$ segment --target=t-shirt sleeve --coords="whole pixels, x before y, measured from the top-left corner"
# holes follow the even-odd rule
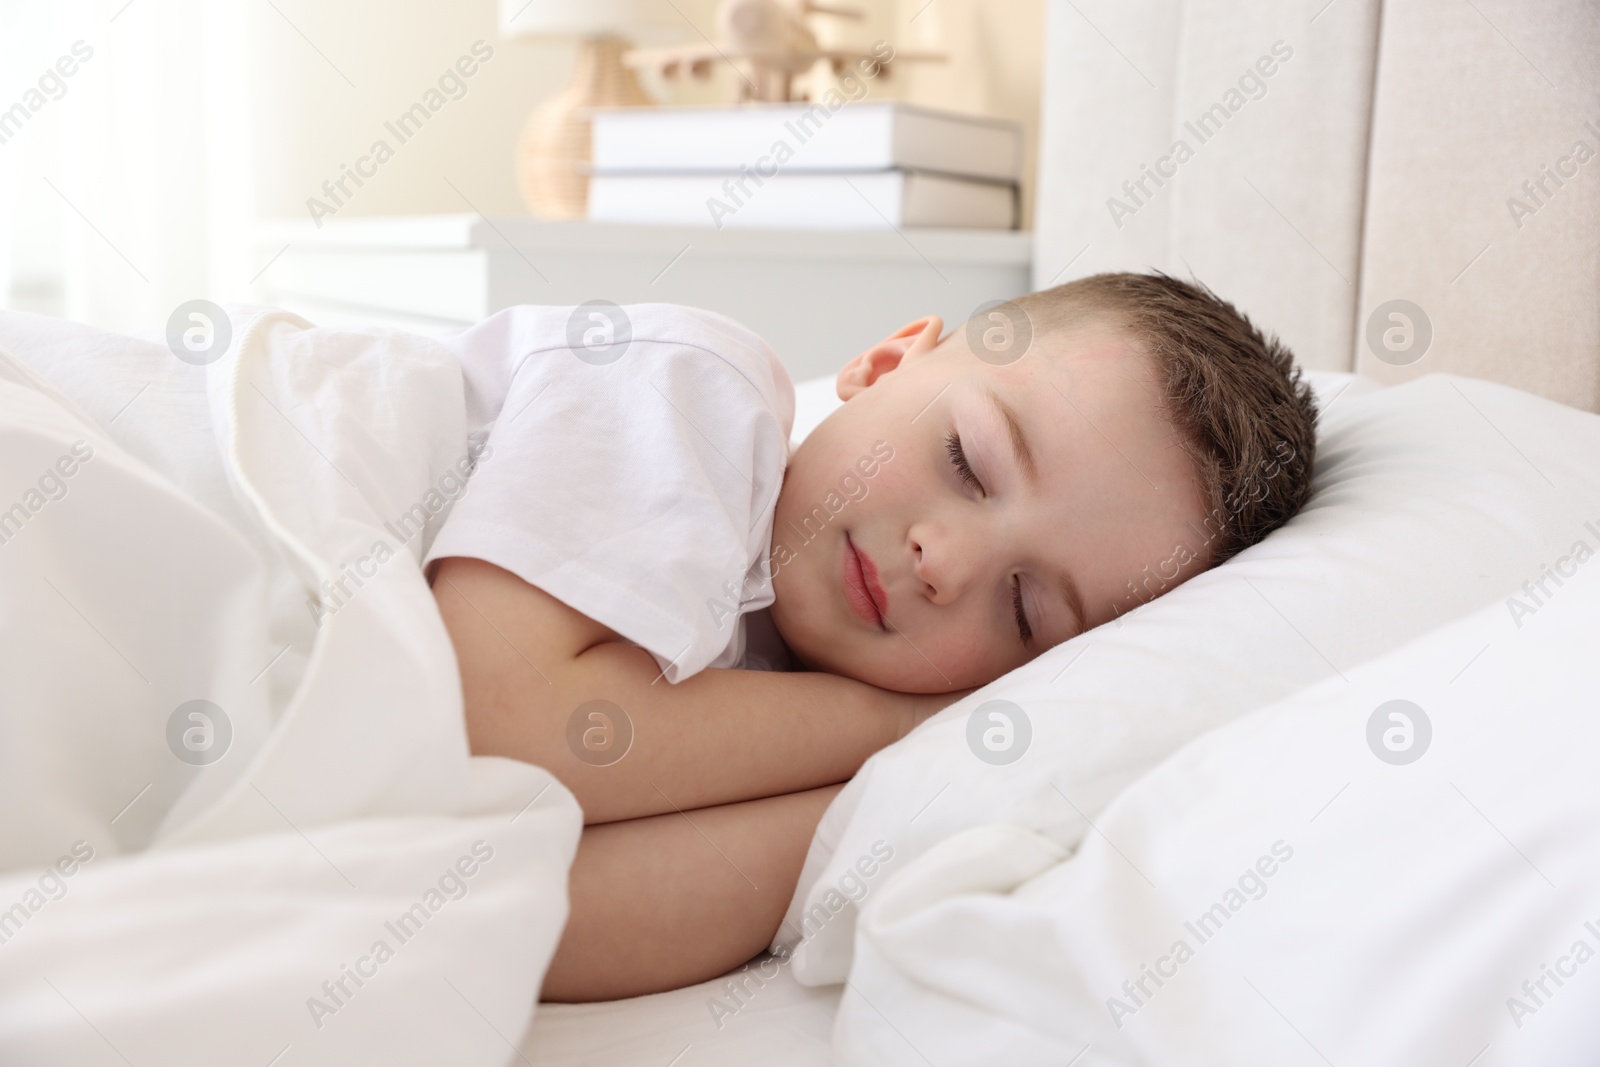
[[[714,314],[665,304],[624,307],[631,338],[618,358],[586,361],[569,343],[567,325],[576,308],[515,308],[453,338],[468,381],[499,383],[479,389],[476,401],[489,413],[488,393],[503,394],[469,486],[444,522],[425,562],[452,556],[477,557],[504,568],[654,654],[669,682],[692,676],[738,644],[738,614],[771,604],[770,583],[759,581],[786,459],[794,396],[786,373],[769,347],[739,325]]]

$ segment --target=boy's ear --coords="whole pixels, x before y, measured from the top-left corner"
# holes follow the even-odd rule
[[[896,369],[904,363],[916,359],[938,346],[943,328],[942,319],[938,316],[928,316],[908,324],[854,358],[839,373],[836,384],[840,399],[847,401],[875,383],[883,375]]]

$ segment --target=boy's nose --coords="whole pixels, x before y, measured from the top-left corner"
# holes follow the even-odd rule
[[[950,528],[925,526],[912,529],[910,538],[915,577],[922,583],[924,595],[934,604],[943,605],[957,600],[965,591],[982,565],[982,546],[971,542]]]

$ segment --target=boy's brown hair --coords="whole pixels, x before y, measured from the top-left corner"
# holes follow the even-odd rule
[[[1161,274],[1108,273],[1091,276],[1019,298],[1013,303],[1029,316],[1035,337],[1106,317],[1130,332],[1155,361],[1164,382],[1168,414],[1182,434],[1207,502],[1204,557],[1217,564],[1259,541],[1293,517],[1309,496],[1316,437],[1317,406],[1289,350],[1275,337],[1264,334],[1245,315],[1204,286]]]

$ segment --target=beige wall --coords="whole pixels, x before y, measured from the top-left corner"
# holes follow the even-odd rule
[[[511,168],[511,148],[523,120],[536,102],[559,89],[571,74],[572,48],[563,42],[504,41],[500,36],[496,0],[441,3],[430,0],[343,0],[336,4],[281,0],[277,3],[301,33],[264,3],[250,10],[258,216],[306,218],[308,196],[322,196],[320,185],[368,151],[375,138],[384,137],[397,151],[339,212],[344,216],[453,212],[469,210],[445,179],[488,215],[522,212]],[[467,95],[450,103],[403,146],[382,127],[413,103],[478,39],[493,47],[494,55],[467,83]]]

